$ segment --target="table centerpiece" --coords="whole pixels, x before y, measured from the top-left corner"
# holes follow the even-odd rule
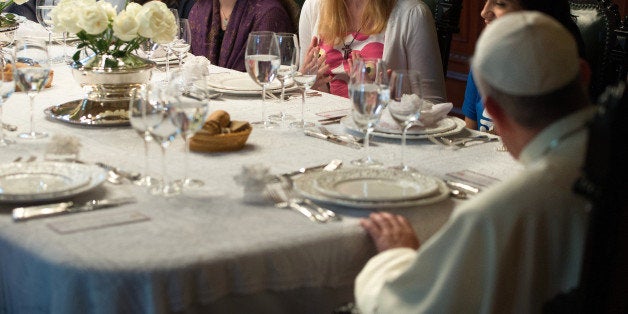
[[[18,22],[15,15],[11,13],[0,13],[0,48],[7,46],[12,44],[14,39],[15,33],[19,26]],[[14,3],[20,5],[22,5],[29,0],[9,0],[7,1],[0,1],[0,12],[4,12],[10,5]]]
[[[73,76],[88,92],[84,99],[63,104],[52,109],[51,114],[68,122],[83,124],[96,124],[100,125],[128,123],[128,106],[132,90],[136,87],[149,81],[155,62],[136,56],[135,51],[149,40],[157,44],[165,44],[174,40],[177,29],[175,17],[163,2],[151,1],[144,4],[130,3],[120,13],[116,14],[116,8],[106,1],[84,0],[61,0],[51,13],[55,32],[66,32],[75,34],[78,41],[77,50],[72,56],[71,65]]]

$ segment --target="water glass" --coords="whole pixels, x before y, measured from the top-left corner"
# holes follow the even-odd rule
[[[417,171],[414,169],[405,164],[405,154],[407,131],[419,119],[423,103],[423,97],[421,87],[420,74],[415,70],[396,70],[392,72],[390,80],[390,100],[387,107],[393,119],[402,127],[401,150],[401,161],[400,165],[392,168],[404,171]]]
[[[3,120],[3,107],[4,103],[13,93],[15,89],[15,82],[12,75],[8,75],[5,67],[10,64],[13,63],[11,59],[11,55],[3,53],[0,49],[0,147],[7,146],[16,142],[5,138],[4,129],[2,126]]]
[[[270,121],[266,116],[265,107],[266,89],[268,85],[273,82],[277,75],[277,72],[281,64],[279,46],[277,38],[273,32],[263,31],[265,32],[251,32],[248,37],[247,46],[245,54],[245,64],[247,71],[254,82],[262,87],[262,120],[259,122],[253,122],[252,125],[260,125],[266,128],[276,127],[277,123]]]
[[[299,47],[297,35],[290,33],[276,33],[280,51],[280,65],[276,75],[281,84],[281,96],[279,101],[282,105],[281,113],[270,115],[269,118],[280,122],[284,127],[286,120],[293,120],[294,117],[287,115],[287,103],[285,100],[285,90],[286,82],[290,80],[294,75],[299,65]]]
[[[383,163],[372,158],[369,152],[369,144],[370,136],[381,116],[383,109],[387,105],[390,95],[388,83],[387,69],[383,60],[379,59],[359,59],[354,61],[350,75],[349,88],[349,94],[352,105],[352,119],[358,128],[362,129],[365,134],[364,145],[366,156],[361,159],[352,161],[352,164],[359,166],[379,166]]]
[[[299,72],[295,73],[294,77],[294,81],[301,87],[302,91],[301,114],[301,120],[296,122],[292,122],[291,126],[297,128],[305,128],[314,126],[314,123],[310,122],[306,122],[304,114],[305,106],[306,96],[308,92],[311,87],[316,81],[318,69],[318,65],[319,64],[315,63],[306,68],[302,68]]]
[[[26,133],[22,133],[18,135],[21,139],[39,139],[49,136],[46,132],[34,131],[34,108],[35,98],[41,89],[45,86],[49,79],[50,69],[50,62],[47,47],[44,41],[30,38],[17,40],[14,49],[14,59],[22,61],[22,66],[18,68],[14,68],[13,75],[17,87],[26,92],[29,99],[30,107],[30,131]]]

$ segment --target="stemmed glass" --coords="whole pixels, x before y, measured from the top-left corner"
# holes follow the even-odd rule
[[[55,6],[61,1],[59,0],[36,0],[36,17],[39,24],[45,28],[48,32],[48,45],[52,45],[52,38],[53,30],[54,26],[52,17],[50,13]],[[66,54],[65,53],[65,33],[63,33],[64,39],[63,55],[59,58],[52,59],[52,62],[61,62],[65,61]]]
[[[39,92],[46,84],[49,78],[50,68],[50,62],[46,45],[44,41],[28,38],[30,39],[21,39],[16,42],[14,53],[14,60],[20,60],[24,66],[14,68],[13,73],[14,78],[17,87],[26,92],[30,103],[30,131],[27,133],[22,133],[18,135],[22,139],[37,139],[47,137],[47,133],[34,131],[34,108],[35,98]]]
[[[262,125],[263,127],[270,128],[277,126],[276,122],[269,121],[266,116],[265,108],[266,92],[266,87],[274,80],[277,75],[277,71],[281,63],[280,58],[279,44],[275,35],[273,32],[263,31],[265,32],[251,32],[248,37],[247,47],[245,54],[245,64],[247,71],[254,82],[262,87],[262,120],[259,122],[253,122],[254,125]]]
[[[360,166],[379,166],[383,164],[379,161],[375,160],[369,155],[369,139],[375,125],[379,120],[384,107],[387,105],[390,95],[386,66],[382,59],[360,59],[354,61],[352,70],[350,75],[349,90],[349,94],[352,104],[352,117],[355,124],[365,133],[364,146],[366,156],[361,159],[352,161],[352,164]]]
[[[174,41],[171,48],[175,53],[178,58],[179,64],[179,68],[181,68],[184,55],[190,50],[191,37],[191,33],[189,23],[187,19],[179,19],[180,23],[178,39]]]
[[[200,187],[204,185],[204,181],[189,178],[189,173],[188,171],[190,150],[189,145],[191,137],[203,126],[209,110],[209,96],[206,86],[206,79],[209,74],[207,68],[201,68],[196,71],[184,71],[180,69],[174,72],[170,80],[170,83],[165,93],[166,101],[172,122],[179,130],[185,141],[185,167],[184,171],[185,175],[184,179],[175,182],[185,188]]]
[[[422,92],[420,82],[420,76],[417,70],[396,70],[392,72],[390,80],[390,100],[387,108],[395,121],[403,128],[401,142],[401,165],[392,168],[404,171],[417,171],[405,164],[405,154],[407,131],[419,119],[423,101]]]
[[[153,141],[153,137],[149,131],[149,126],[146,118],[147,104],[157,105],[161,100],[161,90],[150,86],[145,90],[137,89],[133,90],[131,97],[129,111],[129,120],[132,127],[142,139],[144,144],[144,169],[142,178],[133,182],[134,184],[142,186],[151,186],[155,184],[157,180],[154,178],[148,175],[149,167],[149,158],[148,154],[149,150],[149,143]]]
[[[286,120],[291,120],[295,118],[287,115],[287,104],[285,101],[285,83],[294,75],[299,63],[299,46],[296,34],[288,33],[276,33],[277,38],[280,51],[280,65],[277,72],[277,78],[281,84],[281,94],[280,101],[282,105],[281,113],[270,115],[269,118],[276,120],[280,120],[283,126]]]
[[[303,67],[300,71],[294,74],[294,80],[302,89],[301,116],[301,120],[291,124],[292,127],[301,128],[311,127],[315,125],[311,122],[305,122],[304,112],[306,95],[309,90],[316,80],[317,76],[318,68],[318,64],[315,62],[311,64]]]
[[[5,68],[8,64],[12,63],[9,54],[4,54],[0,49],[0,147],[9,145],[14,143],[14,141],[5,138],[4,129],[2,126],[3,118],[3,104],[15,90],[15,82],[12,75],[6,75],[7,72]]]
[[[144,110],[144,120],[148,130],[152,138],[157,141],[160,146],[162,155],[162,178],[157,185],[152,185],[150,192],[155,195],[170,196],[180,194],[181,191],[179,186],[170,180],[167,169],[167,149],[177,136],[179,131],[170,118],[169,108],[161,96],[161,87],[156,84],[151,84],[142,86],[135,90],[134,98],[139,99],[133,103],[137,103],[140,111]]]
[[[170,78],[170,56],[173,51],[172,48],[179,38],[180,31],[177,31],[175,34],[175,37],[173,41],[167,44],[166,45],[166,75],[165,82],[168,83]],[[178,14],[178,10],[176,9],[169,9],[174,16],[175,20],[176,30],[180,30],[180,19]]]

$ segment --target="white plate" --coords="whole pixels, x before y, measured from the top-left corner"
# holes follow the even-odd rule
[[[314,186],[320,194],[335,198],[362,201],[402,201],[423,198],[436,193],[438,189],[437,181],[432,177],[428,177],[421,175],[413,175],[409,173],[387,169],[361,168],[354,169],[346,169],[329,172],[322,172],[314,181]]]
[[[350,199],[346,199],[331,197],[319,192],[315,185],[315,180],[324,172],[310,172],[294,179],[294,189],[301,195],[314,201],[331,204],[355,208],[369,209],[397,208],[423,206],[436,203],[448,199],[450,190],[443,181],[437,178],[432,178],[436,181],[437,189],[434,194],[422,198],[396,201],[370,201]]]
[[[96,187],[102,183],[106,177],[106,171],[98,166],[74,163],[54,162],[31,162],[29,163],[11,163],[0,165],[0,201],[3,202],[45,201],[54,200],[78,194]]]
[[[260,96],[262,91],[262,87],[255,83],[251,77],[247,73],[235,72],[230,72],[224,73],[210,75],[207,83],[209,88],[217,92],[228,94],[237,95]],[[272,93],[277,93],[281,91],[281,84],[278,80],[274,80],[266,89],[266,91]],[[286,82],[285,92],[290,92],[299,88],[291,81]]]
[[[432,134],[441,133],[455,129],[457,125],[453,119],[449,117],[445,117],[435,122],[437,123],[428,127],[425,127],[417,125],[411,126],[407,133],[408,134],[420,135],[423,134]],[[375,131],[382,133],[402,134],[402,127],[394,121],[387,109],[385,109],[379,122],[375,127]]]
[[[407,139],[411,140],[414,139],[425,139],[430,136],[437,136],[437,137],[454,135],[461,132],[466,126],[465,122],[461,119],[456,117],[447,117],[444,119],[450,119],[455,123],[455,127],[451,130],[440,133],[422,134],[407,134]],[[355,124],[351,116],[350,115],[341,119],[340,123],[348,129],[356,132],[363,133]],[[401,134],[397,133],[390,133],[374,131],[372,133],[373,136],[387,138],[401,139]]]

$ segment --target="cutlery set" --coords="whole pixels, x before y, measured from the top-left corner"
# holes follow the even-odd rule
[[[292,177],[312,171],[322,170],[323,171],[333,171],[342,165],[342,160],[335,159],[326,164],[309,167],[300,168],[299,170],[278,175],[279,182],[275,181],[266,186],[267,197],[274,203],[276,208],[286,208],[295,210],[314,222],[321,223],[337,220],[341,220],[341,217],[331,210],[322,207],[308,199],[297,197],[293,195],[293,184]]]
[[[13,220],[17,222],[35,218],[39,218],[62,214],[77,213],[112,207],[136,202],[135,197],[125,197],[121,198],[93,200],[83,203],[75,203],[71,201],[42,205],[13,208],[12,214]]]
[[[499,141],[499,137],[491,137],[487,135],[476,135],[478,136],[464,137],[460,137],[451,139],[446,137],[442,137],[428,136],[427,138],[432,142],[436,144],[454,148],[462,148],[466,147],[471,146],[466,144],[474,143],[478,143],[473,145],[491,142]]]

